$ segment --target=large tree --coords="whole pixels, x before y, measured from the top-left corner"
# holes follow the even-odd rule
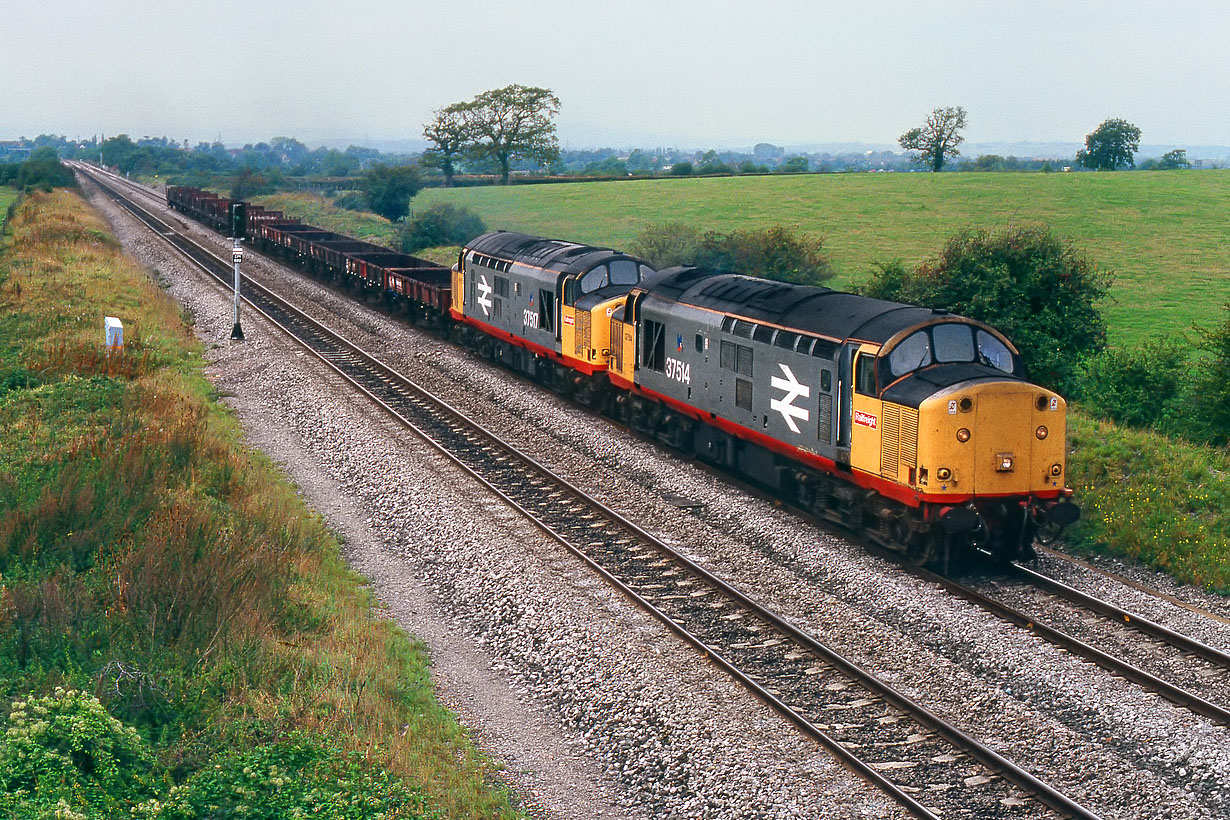
[[[919,151],[917,160],[930,168],[934,172],[939,172],[949,158],[959,155],[958,147],[965,138],[958,132],[966,126],[966,113],[965,108],[959,107],[937,108],[928,116],[923,127],[911,129],[899,137],[899,144],[905,150]]]
[[[366,193],[371,210],[392,222],[402,219],[409,213],[409,202],[422,186],[417,167],[406,165],[395,166],[379,163],[363,174],[360,187]]]
[[[475,156],[488,157],[499,164],[502,184],[508,184],[510,163],[514,159],[530,160],[545,166],[559,159],[559,148],[555,125],[551,118],[560,111],[560,100],[548,89],[514,84],[482,93],[469,103],[462,104],[472,151]]]
[[[1114,170],[1121,167],[1134,167],[1134,153],[1138,150],[1141,133],[1139,128],[1123,119],[1113,118],[1105,120],[1096,130],[1086,136],[1086,148],[1077,153],[1075,162],[1088,168],[1099,170]]]
[[[471,138],[466,116],[467,104],[457,103],[435,111],[435,118],[423,128],[423,137],[436,146],[424,153],[420,161],[423,166],[431,168],[438,168],[444,176],[444,187],[452,187],[457,163],[470,149]]]

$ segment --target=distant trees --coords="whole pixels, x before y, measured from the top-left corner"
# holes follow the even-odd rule
[[[785,160],[778,166],[776,170],[781,173],[806,173],[809,169],[809,159],[805,156],[794,156]]]
[[[560,111],[560,100],[550,89],[514,84],[481,93],[471,101],[453,104],[437,111],[435,119],[424,128],[424,137],[435,146],[424,157],[425,167],[438,167],[444,175],[446,185],[451,185],[457,162],[462,157],[492,161],[499,170],[502,184],[508,184],[511,164],[515,160],[527,160],[546,167],[560,158],[555,123],[551,120]]]
[[[34,149],[26,160],[20,163],[10,163],[0,164],[0,185],[9,184],[26,191],[38,189],[48,191],[56,187],[74,187],[76,183],[75,177],[69,168],[62,164],[55,149],[47,146]]]
[[[936,108],[927,118],[923,127],[910,129],[899,137],[898,143],[905,151],[919,151],[917,160],[930,168],[934,172],[940,172],[948,159],[959,155],[958,147],[965,138],[959,133],[966,125],[966,110],[962,107]]]
[[[379,163],[363,174],[360,183],[361,190],[366,194],[371,210],[392,222],[402,219],[409,213],[409,201],[422,188],[422,182],[417,169],[413,166]]]
[[[1134,154],[1138,150],[1141,133],[1139,128],[1123,119],[1112,118],[1105,121],[1086,137],[1086,148],[1078,152],[1075,159],[1078,164],[1094,170],[1115,170],[1121,167],[1134,167]]]
[[[452,187],[457,164],[466,154],[470,140],[465,118],[465,104],[459,103],[435,111],[435,118],[423,128],[423,136],[435,146],[425,152],[420,161],[423,166],[440,170],[444,178],[444,187]]]
[[[1165,170],[1186,169],[1192,167],[1187,159],[1185,149],[1175,149],[1163,155],[1156,166],[1160,170]]]
[[[730,174],[734,172],[733,168],[719,158],[716,151],[711,149],[705,152],[702,156],[700,161],[700,165],[695,168],[695,173],[700,174]]]

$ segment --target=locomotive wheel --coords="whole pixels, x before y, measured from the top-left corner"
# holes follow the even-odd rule
[[[935,535],[920,534],[911,540],[906,546],[905,557],[908,562],[915,566],[921,567],[930,564],[936,554],[936,539]]]

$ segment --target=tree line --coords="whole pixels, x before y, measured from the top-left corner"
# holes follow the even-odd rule
[[[961,132],[967,125],[967,112],[962,106],[935,108],[921,127],[912,128],[898,137],[898,143],[903,150],[916,152],[913,160],[934,172],[940,172],[948,162],[960,154],[959,147],[964,138]],[[1074,158],[1074,164],[1093,170],[1109,171],[1135,167],[1134,157],[1139,148],[1141,132],[1138,127],[1121,118],[1109,118],[1086,136],[1084,149],[1078,151]],[[1184,149],[1176,149],[1167,153],[1150,167],[1160,170],[1190,168]],[[983,167],[975,170],[1002,170],[1001,168]]]

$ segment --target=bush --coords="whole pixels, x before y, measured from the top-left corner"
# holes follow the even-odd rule
[[[150,773],[154,762],[152,752],[136,731],[112,717],[95,697],[79,691],[57,688],[53,694],[13,703],[6,732],[0,738],[0,809],[5,817],[31,817],[71,816],[75,811],[101,817],[125,816],[135,803],[154,794]]]
[[[423,186],[417,167],[409,165],[391,165],[384,163],[377,163],[362,175],[361,186],[366,195],[370,209],[391,222],[396,222],[405,218],[410,209],[410,201]]]
[[[1230,443],[1230,302],[1225,307],[1226,318],[1222,325],[1212,329],[1197,329],[1205,340],[1197,346],[1207,355],[1199,357],[1194,365],[1193,393],[1190,400],[1191,414],[1195,423],[1191,431],[1192,438],[1223,446]]]
[[[41,147],[34,150],[28,159],[20,163],[10,163],[0,164],[0,184],[10,184],[24,191],[42,190],[49,191],[57,187],[76,187],[75,177],[70,169],[61,163],[54,149],[47,147]]]
[[[435,203],[407,221],[400,233],[400,242],[403,252],[412,253],[425,248],[456,245],[462,245],[487,230],[480,216],[468,209],[448,203]]]
[[[1087,410],[1117,422],[1137,427],[1158,427],[1171,415],[1180,400],[1186,368],[1187,353],[1180,341],[1163,337],[1148,341],[1139,347],[1121,350],[1104,350],[1085,362],[1082,370],[1079,397]]]
[[[335,207],[347,210],[361,212],[366,211],[368,206],[368,200],[366,195],[361,192],[355,191],[347,191],[340,194],[333,198],[332,203]]]
[[[882,265],[860,292],[867,296],[949,310],[991,324],[1013,340],[1032,379],[1043,385],[1069,393],[1078,385],[1080,362],[1106,348],[1106,323],[1096,303],[1105,297],[1114,278],[1068,244],[1041,227],[1011,227],[999,232],[963,231],[950,239],[937,257],[908,272],[900,263]]]
[[[143,820],[193,820],[206,817],[242,817],[251,820],[279,820],[298,817],[325,820],[365,820],[369,818],[416,818],[439,817],[435,812],[428,813],[423,795],[393,775],[353,755],[346,755],[320,738],[298,733],[283,741],[238,754],[231,754],[188,780],[183,786],[174,788],[165,802],[151,801],[133,814]]]
[[[648,261],[659,269],[684,264],[803,284],[819,284],[833,276],[832,267],[823,250],[823,240],[799,236],[781,225],[760,229],[737,230],[729,233],[711,231],[702,234],[699,230],[680,223],[661,223],[645,228],[632,243],[632,252]]]
[[[684,175],[691,175],[694,171],[694,165],[689,161],[681,161],[673,164],[670,170],[670,174],[683,176]]]
[[[677,222],[665,222],[652,224],[643,229],[631,243],[630,252],[642,258],[659,270],[679,265],[690,264],[698,264],[705,254],[703,246],[703,235],[700,230],[686,224]]]

